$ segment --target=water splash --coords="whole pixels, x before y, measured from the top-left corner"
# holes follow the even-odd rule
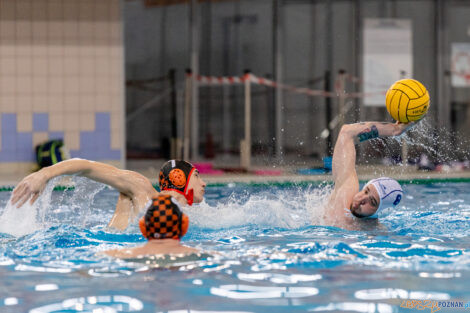
[[[420,121],[411,129],[400,136],[394,137],[390,137],[383,139],[386,143],[384,148],[383,141],[372,143],[372,147],[377,151],[384,150],[387,156],[396,154],[397,148],[401,148],[404,142],[408,147],[409,159],[414,160],[419,159],[420,155],[425,154],[435,163],[444,163],[468,160],[470,159],[470,140],[456,131],[442,127],[436,127],[437,123],[432,118],[428,117]]]
[[[71,196],[66,193],[62,193],[59,199],[56,200],[62,211],[67,212],[71,211],[75,213],[72,223],[80,223],[80,227],[85,227],[89,221],[89,219],[96,220],[96,216],[95,212],[92,213],[95,197],[99,192],[106,188],[106,185],[88,179],[83,177],[73,177],[73,181],[75,188]],[[50,216],[49,222],[59,223],[64,221],[56,219],[52,220]],[[71,217],[67,217],[68,220]]]
[[[305,188],[277,189],[273,187],[255,194],[249,193],[245,190],[234,191],[226,200],[210,204],[205,201],[200,204],[185,208],[185,213],[187,213],[192,223],[197,226],[212,229],[228,228],[249,225],[256,225],[266,227],[276,227],[293,229],[313,224],[322,224],[322,219],[325,201],[326,201],[331,190],[331,186],[309,186]]]
[[[0,233],[9,234],[18,237],[35,232],[39,230],[48,228],[52,225],[62,222],[53,214],[47,214],[57,209],[57,203],[59,203],[59,210],[60,212],[61,203],[66,202],[69,207],[77,207],[80,213],[81,226],[85,226],[88,217],[96,194],[100,191],[105,188],[105,185],[91,181],[85,178],[75,177],[72,180],[72,184],[76,186],[71,198],[66,197],[66,192],[62,193],[57,201],[52,200],[53,189],[62,178],[58,177],[50,180],[37,200],[32,204],[28,201],[22,206],[18,208],[11,203],[11,196],[7,203],[0,218]],[[65,210],[69,212],[70,208]]]
[[[0,218],[0,233],[4,233],[19,237],[33,232],[43,228],[44,224],[43,222],[37,220],[38,215],[40,216],[44,216],[46,210],[50,205],[50,199],[57,179],[52,179],[47,185],[39,197],[33,205],[28,201],[22,206],[18,208],[11,203],[11,196]]]

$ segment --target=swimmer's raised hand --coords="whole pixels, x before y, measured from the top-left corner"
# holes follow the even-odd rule
[[[43,170],[42,170],[35,173],[33,173],[24,178],[15,188],[12,193],[11,203],[19,208],[20,207],[29,200],[31,205],[36,201],[40,194],[44,189],[48,180]]]

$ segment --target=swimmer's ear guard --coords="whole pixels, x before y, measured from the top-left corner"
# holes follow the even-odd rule
[[[139,221],[139,227],[144,237],[149,240],[154,239],[166,239],[164,238],[180,239],[186,234],[189,227],[189,219],[187,215],[181,212],[181,210],[179,206],[171,196],[167,195],[160,195],[156,198],[152,199],[152,203],[143,217]]]
[[[187,199],[188,205],[192,205],[193,201],[193,189],[188,190],[189,181],[192,173],[195,169],[193,165],[188,162],[181,160],[170,160],[165,163],[161,168],[159,175],[159,182],[160,190],[172,190],[177,192],[181,194]]]

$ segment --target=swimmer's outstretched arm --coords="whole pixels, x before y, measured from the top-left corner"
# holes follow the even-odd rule
[[[343,126],[340,132],[334,149],[332,167],[333,177],[336,185],[338,186],[344,183],[349,179],[357,181],[357,177],[355,169],[356,153],[355,144],[372,139],[380,137],[394,136],[398,136],[402,134],[417,123],[414,122],[405,124],[401,123],[373,122],[360,122],[362,123],[348,124]]]
[[[126,170],[122,170],[107,164],[81,159],[70,159],[42,169],[25,177],[17,186],[13,191],[11,202],[18,207],[22,206],[29,199],[31,204],[35,202],[46,185],[49,180],[60,175],[78,175],[109,185],[113,187],[123,194],[131,198],[135,197],[139,193],[153,192],[154,190],[150,181],[144,176],[136,172]]]

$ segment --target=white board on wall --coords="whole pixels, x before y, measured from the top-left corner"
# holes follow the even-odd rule
[[[364,23],[363,44],[363,92],[367,95],[364,99],[364,105],[371,106],[385,106],[385,97],[384,92],[397,80],[407,77],[412,77],[413,73],[412,42],[412,27],[411,20],[407,19],[365,19]]]
[[[470,43],[464,42],[466,43],[452,43],[451,48],[451,81],[452,87],[470,87]]]

